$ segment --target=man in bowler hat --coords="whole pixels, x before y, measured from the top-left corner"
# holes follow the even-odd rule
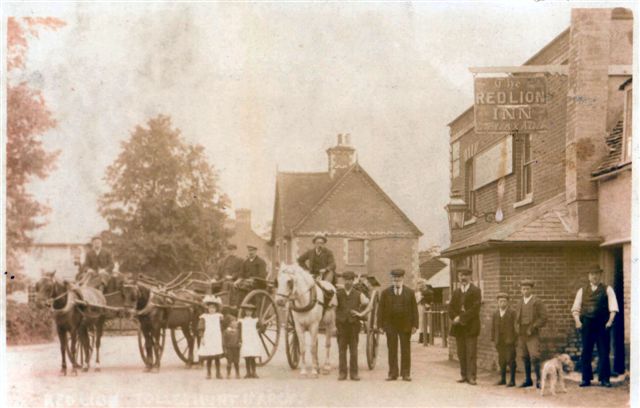
[[[610,286],[603,285],[601,281],[602,271],[598,266],[588,271],[589,284],[578,290],[571,310],[577,329],[581,331],[582,343],[581,363],[582,367],[582,378],[581,387],[590,386],[593,376],[591,363],[594,345],[597,343],[599,364],[598,378],[602,387],[611,387],[610,378],[610,330],[613,324],[616,314],[619,310],[615,292]]]
[[[498,352],[498,361],[501,375],[500,380],[496,385],[507,385],[509,388],[515,386],[516,355],[515,346],[516,339],[515,322],[515,313],[509,306],[509,297],[507,293],[502,292],[497,295],[498,308],[494,313],[492,317],[492,339]],[[507,365],[509,366],[510,374],[510,381],[506,383],[506,375]]]
[[[540,388],[540,372],[541,358],[539,335],[539,331],[547,323],[547,315],[545,306],[541,300],[531,293],[535,283],[530,279],[524,279],[521,283],[521,291],[522,295],[515,309],[516,315],[516,330],[518,335],[517,348],[518,353],[524,364],[525,376],[525,381],[519,386],[523,388],[532,386],[531,371],[532,363],[534,368],[536,376],[536,388]]]
[[[355,272],[347,271],[342,274],[344,282],[344,287],[337,290],[336,326],[337,330],[337,337],[339,349],[339,380],[346,380],[347,376],[347,349],[349,353],[349,375],[351,380],[355,381],[359,381],[358,370],[358,344],[360,328],[360,320],[363,315],[362,308],[367,305],[369,301],[367,297],[354,287]]]
[[[476,385],[477,361],[477,341],[480,331],[480,324],[481,290],[476,286],[471,283],[471,269],[465,267],[461,267],[457,269],[460,286],[453,293],[448,309],[449,316],[452,321],[451,333],[456,339],[457,353],[460,365],[461,378],[457,381],[460,383],[466,382],[471,385]]]
[[[418,328],[418,318],[417,305],[414,291],[403,285],[403,281],[405,273],[404,269],[393,269],[391,273],[392,285],[381,293],[378,314],[378,327],[385,331],[387,339],[389,369],[387,381],[397,380],[399,373],[404,381],[411,381],[410,372],[411,357],[410,352],[410,337]],[[398,343],[400,343],[401,355],[400,371],[398,369]]]

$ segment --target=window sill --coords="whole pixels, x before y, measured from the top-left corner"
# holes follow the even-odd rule
[[[469,219],[464,221],[463,226],[464,227],[475,224],[477,220],[477,219],[475,216]]]
[[[366,266],[366,263],[347,263],[344,265],[349,266]]]
[[[533,196],[532,194],[528,194],[526,198],[513,204],[513,208],[517,208],[525,206],[530,204],[533,203]]]

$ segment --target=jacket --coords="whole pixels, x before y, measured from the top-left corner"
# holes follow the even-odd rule
[[[393,299],[399,295],[395,295],[393,286],[391,286],[381,292],[378,314],[378,327],[386,331],[409,332],[414,328],[418,328],[418,317],[417,304],[414,291],[406,286],[402,286],[402,291],[399,299]],[[392,302],[398,301],[402,309],[402,313],[394,315],[392,308]]]
[[[533,302],[533,315],[532,322],[528,325],[531,330],[531,335],[538,335],[540,328],[544,327],[547,321],[547,314],[546,309],[543,303],[539,298],[534,295],[533,294],[530,302]],[[520,331],[520,321],[521,309],[524,303],[523,298],[520,299],[515,309],[516,317],[515,324],[517,333],[521,332]]]
[[[495,311],[492,317],[492,323],[491,340],[497,345],[499,340],[503,341],[499,344],[514,344],[517,338],[517,333],[515,327],[515,321],[516,313],[509,307],[505,310],[504,321],[504,326],[501,326],[500,310]],[[501,327],[505,328],[504,332],[501,332]]]
[[[458,316],[460,317],[460,323],[451,325],[450,334],[455,337],[476,337],[479,335],[481,326],[479,317],[481,304],[481,290],[471,282],[466,294],[463,295],[462,290],[459,288],[454,291],[448,307],[448,312],[449,316],[452,321]]]
[[[321,269],[326,269],[335,272],[336,266],[333,253],[329,249],[322,247],[319,254],[315,253],[317,249],[313,248],[307,251],[297,259],[298,264],[302,267],[310,271],[311,274],[315,276],[319,274]]]

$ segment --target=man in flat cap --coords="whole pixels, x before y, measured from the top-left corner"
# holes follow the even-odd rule
[[[344,287],[337,290],[336,326],[337,330],[337,337],[339,349],[339,380],[346,380],[347,376],[347,348],[349,351],[349,376],[351,380],[359,381],[358,370],[358,344],[360,328],[360,320],[364,314],[362,310],[369,302],[368,298],[362,293],[354,287],[355,273],[351,271],[347,271],[341,274],[344,281]]]
[[[545,305],[540,299],[531,293],[535,283],[530,279],[524,279],[521,283],[521,291],[522,295],[515,309],[516,315],[516,329],[518,337],[517,344],[517,351],[524,364],[525,376],[525,381],[519,386],[523,388],[532,386],[531,372],[532,364],[534,368],[536,376],[536,388],[540,388],[540,359],[541,355],[540,348],[539,331],[547,323],[547,314]]]
[[[325,247],[328,238],[323,234],[317,234],[313,237],[312,241],[314,248],[308,250],[297,259],[298,264],[303,268],[307,270],[317,279],[327,281],[335,285],[335,272],[336,266],[334,256],[331,250]]]
[[[582,343],[581,363],[582,367],[582,378],[581,387],[590,386],[593,376],[591,364],[594,344],[597,344],[599,365],[598,379],[603,387],[611,387],[610,378],[610,330],[613,324],[616,314],[619,310],[615,292],[610,286],[606,286],[601,282],[602,276],[602,270],[597,266],[588,271],[589,284],[578,290],[571,310],[577,329],[581,331]]]
[[[500,370],[500,381],[495,385],[507,385],[509,388],[515,386],[516,358],[515,342],[517,337],[515,329],[515,313],[509,306],[509,297],[507,293],[501,292],[497,295],[498,308],[492,316],[492,339],[498,352],[498,362]],[[506,383],[506,374],[507,366],[509,366],[510,374],[510,381]]]
[[[266,262],[257,255],[257,247],[253,245],[247,245],[248,257],[242,262],[242,271],[238,279],[236,279],[233,285],[234,289],[231,296],[230,303],[240,305],[246,294],[253,289],[254,278],[266,279],[267,275]]]
[[[457,381],[461,383],[465,382],[471,385],[476,385],[477,363],[477,341],[480,331],[480,324],[481,290],[471,282],[471,269],[464,267],[458,267],[457,271],[459,283],[459,287],[454,291],[448,309],[448,313],[452,323],[450,334],[456,338],[457,353],[460,365],[461,378]]]
[[[411,381],[410,370],[411,362],[410,337],[418,328],[418,317],[417,304],[414,291],[403,285],[405,271],[401,269],[395,269],[391,271],[392,285],[381,292],[378,314],[378,328],[385,330],[387,341],[389,369],[387,381],[397,380],[399,373],[404,381]],[[400,343],[401,355],[400,370],[398,370],[398,343]]]

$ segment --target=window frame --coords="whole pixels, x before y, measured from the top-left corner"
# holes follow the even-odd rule
[[[632,119],[633,101],[632,84],[629,84],[624,90],[625,93],[624,98],[624,106],[623,129],[622,152],[622,157],[623,163],[630,163],[632,160],[632,152],[633,148],[632,143]]]
[[[533,152],[531,142],[531,133],[515,135],[514,140],[517,145],[517,158],[518,162],[516,167],[517,169],[517,187],[516,196],[517,202],[513,205],[516,207],[532,202],[533,194],[533,172],[532,165],[536,162],[533,156]]]
[[[473,188],[474,182],[474,159],[475,158],[471,157],[465,161],[465,202],[467,206],[467,210],[465,213],[465,222],[471,222],[475,220],[474,215],[476,211],[476,193]]]
[[[361,266],[366,265],[367,259],[367,240],[362,238],[346,238],[346,254],[345,260],[346,265],[353,266]],[[357,241],[362,242],[362,262],[351,262],[350,255],[350,247],[351,249],[350,241]]]

